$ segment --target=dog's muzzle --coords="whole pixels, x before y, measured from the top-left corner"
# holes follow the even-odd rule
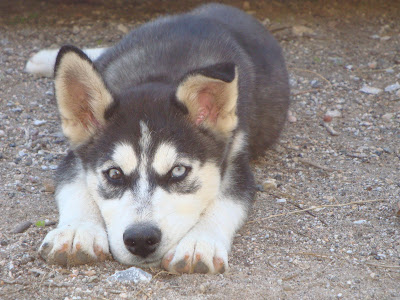
[[[124,243],[126,247],[132,254],[145,258],[151,254],[155,252],[160,243],[161,239],[161,230],[156,226],[150,223],[138,223],[128,227],[124,232],[123,237]]]

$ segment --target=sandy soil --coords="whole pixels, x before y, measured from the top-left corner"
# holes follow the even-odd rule
[[[33,77],[23,72],[25,61],[40,48],[56,47],[66,43],[89,47],[109,45],[119,40],[129,28],[162,14],[182,11],[197,5],[200,1],[127,1],[51,1],[17,0],[0,3],[0,259],[0,299],[121,299],[125,298],[184,299],[361,299],[400,299],[400,108],[400,90],[393,84],[400,83],[400,3],[396,1],[285,1],[229,2],[257,16],[274,33],[284,49],[292,88],[292,115],[279,144],[253,165],[260,188],[254,209],[248,222],[236,236],[230,258],[230,271],[222,275],[171,275],[159,269],[146,270],[155,276],[150,283],[137,286],[107,283],[107,277],[127,267],[113,261],[65,269],[45,264],[38,256],[36,251],[46,233],[54,227],[58,217],[53,197],[54,185],[52,179],[55,168],[68,146],[61,133],[51,79]],[[275,179],[278,186],[272,189],[262,188],[266,179]],[[380,89],[378,94],[368,94],[359,90],[366,86]],[[13,233],[24,222],[33,222],[23,233]]]

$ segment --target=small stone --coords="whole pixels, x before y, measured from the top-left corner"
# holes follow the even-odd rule
[[[2,137],[6,136],[5,131],[1,130],[0,131],[0,137]]]
[[[368,67],[372,69],[376,69],[378,65],[377,61],[373,61],[373,62],[368,63]]]
[[[342,113],[338,110],[328,110],[325,115],[328,116],[332,117],[333,118],[338,118],[342,117]]]
[[[396,91],[400,89],[400,85],[397,81],[396,83],[385,87],[385,92],[392,92]]]
[[[78,34],[80,32],[80,28],[76,25],[74,27],[73,25],[72,33],[74,34]]]
[[[306,36],[310,36],[314,35],[314,30],[308,27],[301,25],[294,25],[292,28],[292,32],[295,36],[300,37]]]
[[[33,123],[33,125],[38,126],[40,126],[48,122],[45,120],[34,120]]]
[[[15,234],[18,233],[22,233],[26,231],[33,223],[31,221],[28,221],[21,223],[15,227],[15,229],[11,232]]]
[[[366,85],[365,85],[359,90],[362,92],[368,94],[372,94],[376,95],[382,92],[382,90],[378,88],[373,87]]]
[[[279,203],[285,203],[288,201],[284,198],[279,198],[281,199],[276,199],[276,202]]]
[[[55,186],[54,182],[49,180],[50,181],[47,181],[43,182],[44,191],[47,193],[49,193],[53,194],[55,191]]]
[[[291,123],[296,123],[297,122],[297,118],[293,115],[288,115],[288,121]]]
[[[107,278],[108,281],[111,282],[132,283],[137,284],[142,282],[147,283],[151,281],[152,277],[152,275],[140,269],[135,267],[130,268],[122,271],[118,271],[112,275]]]
[[[393,113],[387,113],[383,115],[382,118],[382,119],[386,121],[391,121],[389,120],[393,119],[394,115]]]
[[[328,115],[324,115],[323,120],[325,122],[331,122],[333,118],[331,117],[333,116]]]
[[[250,2],[248,1],[244,1],[243,4],[243,10],[246,10],[244,11],[249,10],[250,10]]]
[[[376,274],[374,273],[370,273],[370,276],[373,280],[376,276]]]
[[[117,27],[118,30],[125,34],[129,32],[129,29],[124,25],[123,24],[119,24]]]
[[[353,223],[359,225],[367,223],[367,220],[356,220],[358,221],[354,221]]]
[[[96,273],[97,272],[93,270],[89,270],[84,272],[85,276],[94,276]]]
[[[269,178],[264,181],[262,186],[263,186],[264,191],[272,189],[276,189],[277,188],[277,184],[275,179]]]

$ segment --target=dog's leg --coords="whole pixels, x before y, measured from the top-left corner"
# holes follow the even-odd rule
[[[249,168],[247,160],[238,158],[236,162],[235,170],[227,170],[227,174],[225,178],[225,183],[217,200],[208,208],[199,221],[178,244],[175,248],[171,249],[164,257],[161,265],[166,269],[172,272],[185,273],[224,273],[228,268],[228,257],[235,232],[239,229],[245,220],[253,198],[255,193],[253,176]]]
[[[54,68],[59,49],[45,49],[40,51],[31,57],[28,61],[25,68],[25,72],[48,77],[52,77],[54,74]],[[92,49],[84,49],[83,51],[88,55],[91,60],[97,59],[104,51],[109,48],[94,48]]]
[[[83,264],[91,262],[105,260],[109,255],[109,250],[107,234],[105,228],[99,209],[89,194],[84,179],[78,177],[75,181],[62,185],[58,190],[56,196],[60,214],[60,218],[58,227],[48,233],[39,249],[39,253],[47,262],[52,264],[71,265]]]

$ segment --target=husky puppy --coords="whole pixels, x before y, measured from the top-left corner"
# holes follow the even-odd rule
[[[47,234],[39,250],[40,254],[47,262],[65,265],[82,264],[106,259],[110,255],[123,264],[142,266],[160,266],[172,272],[185,273],[221,273],[228,269],[228,256],[234,234],[244,222],[252,204],[255,193],[254,179],[249,166],[249,159],[263,154],[265,149],[277,140],[285,122],[289,103],[289,90],[287,73],[279,45],[258,21],[238,9],[218,4],[208,4],[185,14],[164,17],[138,27],[112,48],[86,51],[96,58],[93,62],[84,51],[72,46],[61,47],[55,62],[55,90],[63,131],[72,148],[58,167],[56,196],[60,217],[58,227]]]

